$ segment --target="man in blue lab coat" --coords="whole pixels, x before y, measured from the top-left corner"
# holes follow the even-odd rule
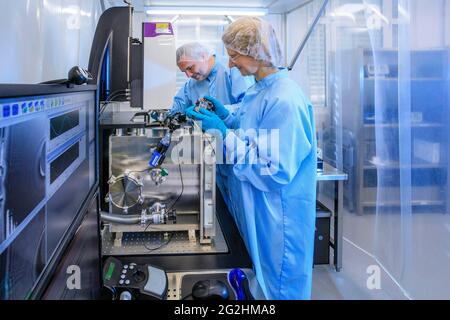
[[[185,113],[186,109],[194,105],[200,99],[206,96],[212,96],[223,104],[228,106],[229,111],[234,112],[237,106],[242,100],[247,90],[254,82],[254,77],[243,77],[237,68],[231,68],[223,66],[217,59],[216,55],[209,49],[201,44],[193,41],[182,46],[177,51],[177,64],[179,68],[189,79],[178,92],[174,99],[170,114],[173,114],[178,112]],[[230,166],[223,164],[218,164],[217,169],[216,182],[224,198],[225,202],[229,205],[229,200],[227,196],[227,177],[229,173]],[[220,163],[223,159],[216,159]]]

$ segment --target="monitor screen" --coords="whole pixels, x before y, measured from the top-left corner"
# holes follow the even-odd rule
[[[56,117],[50,120],[50,139],[52,140],[73,129],[77,127],[80,123],[80,110],[75,110]]]
[[[97,180],[96,174],[95,129],[95,98],[94,90],[75,93],[0,99],[0,177],[0,299],[26,299],[30,297],[37,283],[42,280],[43,272],[55,256],[65,234],[80,213],[79,211],[88,199],[91,190]]]

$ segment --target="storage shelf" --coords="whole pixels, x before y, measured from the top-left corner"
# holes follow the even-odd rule
[[[437,81],[445,81],[447,80],[443,77],[432,77],[428,78],[422,77],[424,78],[412,78],[409,80],[414,81],[422,81],[420,82],[426,81],[430,82]],[[364,79],[368,81],[376,81],[374,80],[383,81],[394,81],[396,82],[400,79],[391,77],[385,78],[379,77],[381,78],[369,77],[365,77]]]
[[[414,206],[440,206],[445,205],[445,202],[443,201],[415,200],[414,200],[410,203]],[[364,206],[401,206],[401,202],[399,201],[379,202],[365,201],[367,202],[362,202],[360,203]]]
[[[375,66],[373,51],[362,49],[348,50],[346,58],[332,56],[331,63],[340,63],[345,72],[342,79],[348,89],[342,95],[342,112],[345,131],[341,139],[345,145],[343,159],[348,162],[349,181],[344,187],[349,209],[363,214],[363,206],[400,206],[401,192],[398,180],[402,171],[407,169],[411,174],[412,206],[447,206],[450,186],[449,178],[450,168],[447,162],[448,153],[446,126],[450,121],[447,111],[449,102],[447,90],[449,81],[449,48],[438,50],[411,51],[411,78],[406,79],[411,89],[411,117],[400,118],[397,108],[402,77],[398,72],[398,52],[394,50],[376,51],[378,58]],[[422,161],[414,149],[414,140],[409,141],[413,150],[407,155],[411,158],[411,164],[399,162],[398,141],[402,127],[413,132],[410,139],[423,137],[423,140],[439,147],[439,156],[429,157],[430,162]],[[375,142],[378,137],[376,129],[384,134],[383,148],[388,154],[382,158],[374,158],[377,152]],[[383,198],[376,198],[378,193],[383,191]],[[375,109],[375,103],[383,103],[378,106],[381,110]],[[383,98],[374,101],[380,93]],[[374,68],[375,72],[369,73],[370,67]],[[374,90],[378,84],[379,92]]]
[[[446,169],[447,167],[446,165],[442,164],[433,164],[429,163],[417,164],[413,164],[410,166],[400,166],[399,163],[382,163],[366,162],[363,167],[365,169],[401,169],[399,168],[405,169],[409,168],[416,169]]]
[[[412,126],[410,127],[417,128],[440,128],[444,127],[444,125],[440,123],[415,123],[410,125]],[[390,123],[388,124],[377,124],[379,125],[371,124],[364,124],[364,127],[369,128],[379,128],[377,127],[384,128],[398,128],[400,124],[396,123]]]

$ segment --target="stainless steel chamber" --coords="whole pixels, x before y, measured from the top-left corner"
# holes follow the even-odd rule
[[[227,247],[217,222],[215,212],[216,200],[216,166],[214,144],[214,137],[204,133],[194,122],[173,132],[170,146],[162,165],[155,168],[149,167],[149,161],[160,140],[166,135],[168,128],[158,127],[136,130],[117,130],[109,139],[109,192],[105,199],[109,204],[109,212],[102,212],[102,220],[105,226],[103,230],[103,247],[106,254],[161,254],[227,252]]]

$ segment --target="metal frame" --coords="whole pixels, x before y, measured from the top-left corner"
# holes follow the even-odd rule
[[[343,182],[344,181],[348,180],[348,175],[326,163],[324,163],[324,171],[317,174],[317,181],[329,181],[334,182],[335,189],[334,194],[334,208],[333,212],[334,226],[334,237],[333,242],[330,242],[330,246],[334,249],[333,262],[337,272],[341,271],[342,267],[342,260],[343,252],[342,248],[343,238]]]
[[[329,2],[329,0],[324,0],[324,2],[322,6],[312,24],[309,29],[304,38],[301,42],[299,47],[296,51],[293,57],[292,61],[289,66],[288,69],[290,71],[293,69],[298,59],[305,47],[317,24],[324,13],[327,6]]]

